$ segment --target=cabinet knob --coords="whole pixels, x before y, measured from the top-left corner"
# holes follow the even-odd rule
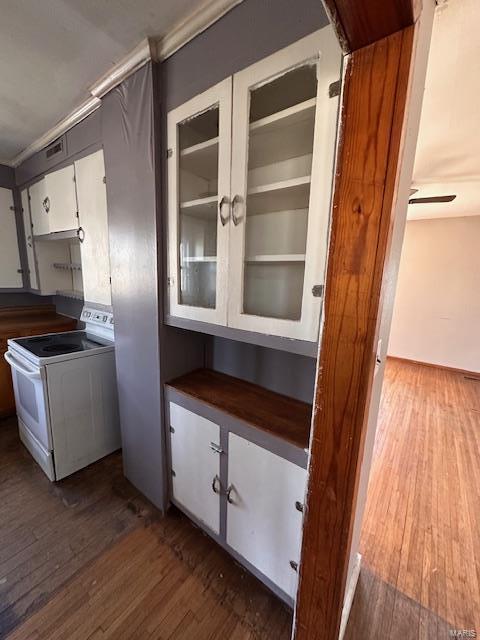
[[[49,213],[50,209],[50,201],[48,196],[43,200],[42,204],[46,213]]]
[[[303,513],[304,509],[304,505],[299,501],[297,501],[296,500],[295,505],[296,510]]]
[[[77,230],[77,236],[80,243],[83,243],[85,238],[85,233],[82,227],[79,227]]]
[[[215,452],[220,454],[223,453],[223,449],[220,446],[213,442],[210,442],[210,448]]]
[[[292,560],[291,559],[290,564],[291,568],[295,571],[298,572],[298,563]]]
[[[231,483],[227,489],[226,494],[227,500],[229,504],[235,504],[235,503],[232,497],[232,491],[234,491],[234,487]]]

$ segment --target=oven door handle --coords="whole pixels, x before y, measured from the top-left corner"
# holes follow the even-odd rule
[[[27,377],[31,379],[41,379],[41,375],[40,371],[33,371],[25,368],[12,356],[10,351],[4,352],[4,358],[7,362],[13,369],[17,370]]]

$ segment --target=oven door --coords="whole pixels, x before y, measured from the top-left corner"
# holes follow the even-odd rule
[[[52,452],[52,442],[48,415],[45,368],[35,366],[16,351],[9,349],[4,355],[5,359],[11,367],[16,405],[17,416],[29,433],[46,452]]]

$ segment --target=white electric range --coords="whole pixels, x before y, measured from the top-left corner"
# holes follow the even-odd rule
[[[85,330],[12,339],[8,339],[8,349],[4,357],[11,366],[20,438],[33,457],[52,481],[62,479],[121,447],[115,365],[113,314],[95,308],[85,307],[80,318],[86,323]]]

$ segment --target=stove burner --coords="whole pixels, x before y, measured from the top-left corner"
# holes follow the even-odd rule
[[[64,343],[62,344],[56,344],[48,345],[43,348],[43,351],[47,352],[58,353],[66,353],[81,350],[81,346],[76,344]]]

